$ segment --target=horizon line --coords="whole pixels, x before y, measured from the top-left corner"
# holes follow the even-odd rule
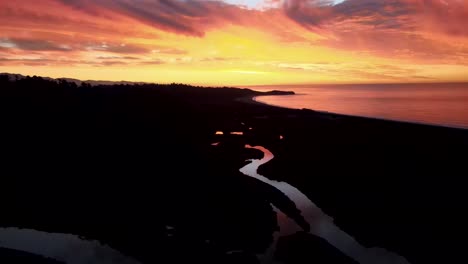
[[[467,84],[468,86],[468,81],[442,81],[400,82],[334,82],[312,83],[300,83],[278,84],[244,84],[232,85],[220,84],[198,83],[187,83],[174,81],[170,82],[154,82],[140,81],[118,80],[93,80],[89,79],[87,80],[83,80],[78,78],[70,77],[53,77],[37,75],[33,75],[17,73],[1,72],[0,75],[20,75],[26,77],[35,77],[48,78],[57,80],[62,79],[70,79],[86,83],[87,82],[102,82],[117,83],[121,82],[139,84],[153,84],[158,85],[178,84],[182,84],[194,86],[209,87],[225,87],[240,88],[247,87],[245,88],[256,87],[269,87],[292,86],[299,86],[332,85],[398,85],[421,84]]]

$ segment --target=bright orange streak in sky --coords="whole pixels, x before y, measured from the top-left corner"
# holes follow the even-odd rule
[[[298,0],[272,5],[264,9],[248,9],[218,1],[173,1],[170,6],[158,1],[100,0],[93,1],[47,0],[42,1],[24,0],[18,2],[0,1],[0,72],[6,72],[56,77],[68,77],[86,80],[125,80],[169,83],[174,82],[208,85],[248,85],[271,84],[415,82],[468,81],[468,31],[460,23],[468,24],[468,1],[431,1],[408,0],[391,1],[381,0],[380,5],[362,6],[367,0],[349,0],[337,5],[315,5]],[[368,13],[358,12],[360,7]]]

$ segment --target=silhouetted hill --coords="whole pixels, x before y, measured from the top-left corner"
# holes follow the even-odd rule
[[[70,83],[74,83],[79,86],[83,84],[88,84],[92,86],[105,86],[124,85],[159,85],[154,83],[142,82],[118,81],[93,80],[82,80],[71,78],[58,78],[42,77],[38,77],[44,80],[53,81],[64,81]],[[8,76],[9,80],[13,81],[18,79],[19,80],[27,78],[32,76],[27,76],[19,74],[4,73],[0,73],[0,76]],[[291,91],[281,91],[276,90],[268,92],[261,93],[267,95],[290,95],[295,93]],[[182,85],[184,84],[177,84],[173,83],[171,84],[158,84],[161,86],[167,86]],[[183,85],[189,87],[193,87],[202,88],[201,86]],[[222,88],[228,88],[237,89],[239,88],[227,87]],[[219,86],[215,88],[220,88]]]
[[[234,136],[225,140],[231,147],[216,149],[210,146],[218,129],[234,129],[242,115],[254,113],[265,108],[257,106],[239,108],[235,98],[261,94],[247,89],[223,88],[201,88],[181,84],[161,85],[152,84],[138,85],[77,85],[73,82],[32,77],[19,78],[13,81],[3,74],[0,78],[0,117],[2,129],[0,133],[2,186],[9,186],[7,191],[2,191],[0,198],[8,201],[3,210],[0,226],[15,226],[61,233],[70,233],[102,241],[117,249],[146,263],[165,260],[171,264],[196,260],[206,263],[218,263],[253,258],[269,246],[277,223],[268,197],[259,197],[255,183],[237,171],[251,154],[244,154],[244,143]],[[173,226],[177,234],[168,237],[165,226]],[[233,250],[241,252],[233,256],[225,254]]]
[[[111,81],[81,80],[70,78],[59,78],[41,77],[42,79],[49,80],[54,80],[59,81],[61,80],[80,85],[83,83],[85,83],[89,84],[93,86],[100,85],[124,85],[143,84],[147,84],[144,82],[139,82],[117,81]],[[12,80],[21,79],[25,79],[27,76],[19,74],[4,73],[0,73],[0,77],[2,75],[7,76]]]
[[[271,244],[277,221],[271,204],[280,204],[294,211],[281,194],[241,174],[239,170],[248,158],[258,158],[258,154],[244,149],[245,144],[265,146],[274,153],[275,159],[260,168],[261,173],[269,178],[285,181],[298,188],[334,219],[337,225],[365,245],[383,247],[402,255],[414,264],[467,262],[464,246],[467,233],[465,177],[468,173],[468,131],[328,114],[311,111],[278,108],[261,104],[247,104],[236,99],[268,94],[245,89],[229,88],[203,88],[180,84],[161,85],[141,84],[91,85],[37,77],[11,78],[0,74],[0,163],[2,211],[0,226],[15,226],[54,232],[76,234],[104,242],[112,247],[145,263],[233,263],[256,262],[256,255],[262,253]],[[306,238],[296,238],[287,243],[321,244]],[[303,248],[298,246],[283,252],[282,258],[295,264],[295,258],[284,253]],[[231,131],[241,131],[243,135],[230,135]],[[173,234],[168,235],[167,226],[173,227]],[[215,135],[215,131],[223,131],[225,135]],[[223,141],[218,147],[211,144]]]
[[[358,263],[337,250],[337,249],[329,245],[328,242],[321,238],[310,234],[300,232],[298,233],[280,238],[277,247],[276,256],[281,262],[291,264],[307,264],[311,263],[320,264],[358,264]]]

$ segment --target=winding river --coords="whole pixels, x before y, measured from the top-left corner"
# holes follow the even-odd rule
[[[263,152],[264,155],[262,159],[251,159],[250,163],[240,169],[243,174],[261,181],[274,187],[280,191],[293,201],[305,219],[310,225],[310,233],[326,240],[343,253],[361,264],[410,264],[405,258],[385,249],[379,248],[366,248],[348,234],[335,225],[333,218],[327,215],[319,208],[305,195],[299,190],[288,183],[271,180],[257,173],[257,171],[260,166],[269,162],[274,158],[273,153],[267,149],[261,146],[256,146],[246,145],[245,147],[249,149],[256,149]],[[299,226],[277,209],[275,209],[278,213],[278,221],[280,228],[279,234],[275,234],[275,244],[279,236],[285,236],[296,232],[300,230]],[[274,249],[275,245],[273,245],[266,254],[266,259],[271,260],[271,253]]]
[[[323,238],[343,253],[362,264],[410,264],[406,259],[392,252],[379,248],[366,248],[353,238],[334,224],[333,218],[327,215],[299,190],[288,183],[271,180],[261,175],[257,171],[260,166],[269,162],[274,158],[273,153],[264,147],[246,145],[245,148],[260,150],[264,155],[262,159],[251,159],[250,163],[240,169],[243,174],[261,181],[272,186],[287,196],[295,205],[310,226],[310,233]],[[93,264],[139,264],[135,260],[125,256],[113,249],[96,241],[85,240],[76,235],[49,233],[29,229],[9,228],[0,228],[0,247],[20,250],[47,257],[70,264],[88,263]],[[291,218],[273,206],[277,214],[280,231],[274,234],[274,243],[262,257],[263,262],[273,263],[273,254],[279,237],[289,235],[302,230]]]
[[[38,255],[59,261],[68,264],[141,264],[132,258],[126,256],[106,245],[94,240],[86,240],[76,235],[57,233],[51,233],[29,229],[11,228],[0,228],[0,247],[18,250]]]

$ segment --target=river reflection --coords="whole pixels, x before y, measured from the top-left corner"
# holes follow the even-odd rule
[[[333,218],[327,215],[319,208],[306,196],[296,188],[285,182],[280,182],[268,179],[264,176],[257,173],[258,168],[262,165],[267,163],[275,157],[272,152],[263,147],[246,145],[245,147],[249,149],[256,149],[263,152],[264,156],[262,159],[252,159],[250,163],[240,169],[243,174],[255,178],[276,188],[286,195],[289,199],[293,201],[305,219],[310,225],[310,233],[323,238],[346,255],[352,258],[362,264],[410,264],[406,259],[392,252],[379,248],[367,248],[363,246],[352,237],[346,233],[334,224]],[[278,214],[278,223],[280,227],[280,233],[275,235],[275,244],[279,236],[285,236],[296,232],[300,230],[296,223],[279,210],[275,208]],[[271,251],[266,253],[271,256]],[[272,248],[277,246],[273,244]]]
[[[0,247],[22,251],[42,256],[69,264],[141,264],[133,259],[128,257],[113,249],[96,241],[82,239],[78,236],[69,234],[49,233],[29,229],[9,228],[0,228]]]

